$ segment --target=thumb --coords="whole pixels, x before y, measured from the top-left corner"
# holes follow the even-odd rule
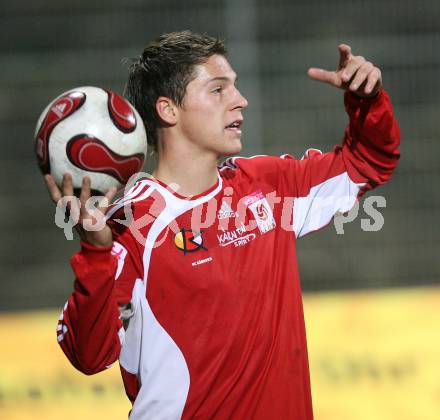
[[[116,187],[112,186],[107,192],[104,197],[100,201],[98,209],[104,214],[106,214],[108,210],[108,207],[112,202],[116,195],[118,191]]]
[[[340,82],[337,75],[334,71],[328,71],[323,69],[317,68],[309,68],[308,73],[308,75],[311,79],[330,84],[339,87],[340,83]]]

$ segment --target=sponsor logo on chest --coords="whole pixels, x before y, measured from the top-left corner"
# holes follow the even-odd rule
[[[225,247],[230,245],[234,245],[236,247],[243,246],[247,244],[252,240],[256,238],[255,233],[247,233],[246,229],[243,223],[239,227],[232,231],[224,231],[217,235],[218,242],[220,246]]]

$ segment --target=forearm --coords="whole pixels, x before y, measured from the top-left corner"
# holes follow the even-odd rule
[[[111,247],[97,248],[82,242],[81,251],[72,257],[71,264],[76,276],[74,291],[70,297],[60,320],[58,340],[64,352],[75,367],[87,374],[95,373],[104,369],[118,358],[120,350],[120,343],[118,332],[121,327],[118,307],[114,297],[114,276],[116,269],[116,259],[111,253]]]
[[[343,151],[346,164],[350,175],[355,182],[367,182],[367,188],[372,188],[389,180],[398,162],[400,154],[398,148],[400,141],[400,131],[394,116],[391,102],[387,93],[382,89],[376,98],[370,99],[361,99],[348,92],[345,93],[345,107],[350,119],[350,123],[345,132]]]

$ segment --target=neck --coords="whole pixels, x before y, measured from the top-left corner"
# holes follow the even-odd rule
[[[155,178],[175,189],[178,194],[187,197],[198,195],[211,188],[217,182],[218,176],[218,171],[217,167],[218,161],[218,157],[206,152],[202,153],[196,150],[188,150],[188,148],[180,150],[174,147],[173,148],[160,145],[157,164],[153,174]]]

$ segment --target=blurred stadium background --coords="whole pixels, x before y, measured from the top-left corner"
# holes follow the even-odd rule
[[[226,38],[230,51],[230,59],[239,76],[239,88],[250,102],[246,115],[243,155],[291,153],[299,157],[308,146],[327,150],[340,141],[347,120],[343,109],[341,92],[309,80],[305,71],[311,66],[335,69],[338,43],[344,42],[382,68],[386,87],[392,97],[402,133],[402,160],[392,182],[372,193],[386,197],[386,208],[380,209],[386,223],[379,232],[362,232],[361,218],[371,219],[361,208],[355,221],[344,225],[344,235],[337,235],[334,226],[300,241],[299,252],[309,343],[316,420],[438,419],[440,411],[440,332],[440,257],[439,223],[440,197],[435,186],[440,177],[439,147],[440,66],[440,2],[433,0],[307,0],[186,0],[121,0],[60,2],[54,0],[0,1],[0,123],[4,148],[0,154],[0,231],[0,419],[100,418],[111,419],[126,418],[129,405],[123,394],[117,368],[91,378],[75,373],[56,346],[55,329],[57,316],[72,288],[72,274],[67,260],[78,248],[77,242],[68,242],[54,223],[54,209],[48,197],[33,155],[33,129],[39,115],[49,101],[64,90],[83,85],[100,85],[122,93],[126,71],[120,59],[138,55],[146,42],[166,31],[189,29]]]

